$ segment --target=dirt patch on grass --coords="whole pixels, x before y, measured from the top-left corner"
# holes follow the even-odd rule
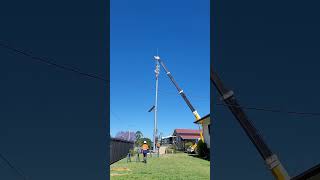
[[[128,168],[124,167],[115,167],[110,169],[112,170],[110,171],[132,171]]]
[[[114,176],[121,176],[130,175],[128,174],[124,174],[114,173],[109,174],[113,177]]]

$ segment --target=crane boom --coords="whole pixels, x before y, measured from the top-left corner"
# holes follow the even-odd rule
[[[210,77],[211,81],[217,89],[223,100],[226,104],[232,113],[238,121],[244,130],[251,141],[253,143],[260,154],[265,161],[269,169],[270,169],[277,180],[289,180],[290,178],[287,172],[282,165],[275,154],[271,151],[251,121],[250,121],[241,107],[238,103],[232,91],[228,90],[223,84],[221,80],[217,74],[211,68]]]
[[[159,56],[154,56],[154,58],[157,62],[158,61],[165,71],[167,75],[170,79],[172,83],[173,83],[177,90],[188,106],[192,112],[196,119],[197,120],[201,119],[201,118],[197,111],[192,105],[181,88],[178,86],[177,82],[176,82],[168,69],[160,58]],[[201,130],[200,136],[202,141],[204,142],[203,134]]]

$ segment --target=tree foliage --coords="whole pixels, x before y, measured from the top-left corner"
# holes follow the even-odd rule
[[[185,145],[186,148],[188,148],[194,144],[193,142],[186,142]]]
[[[143,135],[141,131],[138,131],[135,133],[136,141],[144,137],[143,136]]]
[[[206,143],[205,143],[201,140],[199,140],[197,146],[196,151],[199,156],[205,158],[209,158],[210,151],[209,150],[207,147]]]
[[[135,145],[138,146],[141,138],[143,138],[143,135],[141,131],[137,131],[135,134],[136,140],[135,141]]]
[[[138,147],[142,146],[143,142],[146,141],[148,146],[149,146],[150,149],[152,147],[152,143],[151,139],[144,137],[145,138],[140,138],[140,139],[136,141],[137,146],[140,146]]]

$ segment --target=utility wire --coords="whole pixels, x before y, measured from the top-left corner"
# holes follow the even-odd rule
[[[111,114],[120,122],[122,122],[122,121],[116,113],[115,113],[110,109]]]
[[[24,50],[20,50],[2,42],[0,42],[0,46],[4,48],[12,51],[19,54],[29,57],[34,60],[53,66],[60,69],[76,73],[80,75],[85,76],[102,81],[106,84],[110,82],[110,81],[96,74],[87,73],[72,67],[58,64],[50,60],[41,57],[35,56],[28,52]],[[284,113],[296,115],[305,115],[316,116],[320,116],[320,113],[304,112],[291,111],[287,111],[276,109],[271,109],[255,107],[237,106],[244,109],[270,112],[279,113]],[[229,105],[221,103],[215,103],[216,105],[221,106],[235,106],[233,105]],[[168,94],[177,94],[175,93],[167,92],[159,90],[159,92],[160,92]],[[202,99],[207,99],[209,98],[192,96],[193,98]]]
[[[264,108],[256,107],[240,106],[230,104],[220,103],[216,103],[214,104],[220,106],[224,106],[229,107],[227,106],[237,107],[250,110],[263,111],[268,112],[281,113],[285,113],[294,115],[298,115],[315,116],[320,116],[320,113],[314,112],[306,112],[290,111],[282,110],[278,109]]]
[[[51,60],[48,60],[48,58],[46,58],[35,56],[31,53],[26,51],[27,50],[21,50],[11,46],[2,42],[0,42],[0,47],[4,48],[18,54],[26,56],[38,62],[39,62],[58,68],[67,71],[71,72],[94,79],[96,79],[105,83],[108,84],[109,81],[106,79],[98,75],[84,72],[77,69],[73,67],[62,65],[56,63]],[[14,170],[14,172],[24,179],[25,180],[27,180],[27,177],[12,164],[4,155],[0,153],[0,157],[10,168]]]
[[[238,106],[230,104],[220,103],[214,103],[215,105],[220,106],[226,106],[226,107],[230,106],[237,107],[249,110],[263,111],[267,112],[280,113],[285,113],[293,115],[310,116],[320,116],[320,113],[316,112],[310,112],[292,111],[278,109],[268,108],[257,107],[251,106]],[[209,98],[197,96],[192,96],[192,99],[205,100],[211,99]],[[169,95],[178,94],[176,93],[167,91],[159,90],[160,93],[164,93]]]
[[[267,112],[280,113],[285,113],[293,115],[310,116],[320,116],[320,113],[314,112],[306,112],[292,111],[269,108],[266,108],[250,106],[238,106],[230,104],[229,105],[224,103],[214,103],[215,105],[220,106],[226,106],[226,107],[230,106],[237,107],[249,110],[263,111]],[[196,96],[192,96],[192,99],[197,100],[195,99],[202,100],[207,100],[210,98]],[[160,93],[162,93],[170,95],[177,94],[177,93],[165,91],[159,90]]]
[[[76,73],[80,75],[88,77],[102,81],[105,83],[106,83],[110,82],[106,79],[96,74],[88,73],[84,72],[73,67],[58,64],[47,58],[45,58],[37,56],[32,55],[32,53],[28,52],[25,50],[21,50],[11,46],[2,42],[0,42],[0,47],[10,50],[13,52],[26,56],[36,61],[47,64],[48,65],[53,66],[60,69],[67,71]]]
[[[267,112],[280,113],[285,113],[293,115],[308,116],[320,116],[320,113],[316,112],[310,112],[292,111],[285,110],[270,108],[266,108],[251,106],[238,106],[230,104],[220,103],[214,103],[215,105],[220,106],[226,106],[226,107],[230,106],[237,107],[249,110],[263,111]],[[192,96],[192,99],[205,100],[211,99],[209,98],[197,96]],[[162,93],[170,95],[177,94],[177,93],[167,91],[159,90],[160,93]]]
[[[19,168],[16,168],[7,158],[6,159],[4,155],[0,153],[0,157],[5,163],[6,161],[6,163],[10,168],[14,170],[14,172],[24,179],[25,180],[27,180],[27,177],[24,175],[26,174],[24,174],[17,169]]]

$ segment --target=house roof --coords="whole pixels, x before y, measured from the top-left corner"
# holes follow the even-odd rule
[[[309,169],[301,174],[291,179],[296,180],[314,180],[319,179],[320,175],[320,164],[319,164],[315,166],[310,169]]]
[[[200,130],[186,129],[175,129],[175,133],[178,134],[186,134],[184,135],[189,134],[199,134],[200,136]]]
[[[200,137],[200,135],[181,135],[180,137],[185,140],[195,139],[199,139]]]
[[[193,123],[195,123],[199,124],[197,123],[205,119],[210,118],[210,114],[207,114],[207,115],[198,120],[197,120]]]

